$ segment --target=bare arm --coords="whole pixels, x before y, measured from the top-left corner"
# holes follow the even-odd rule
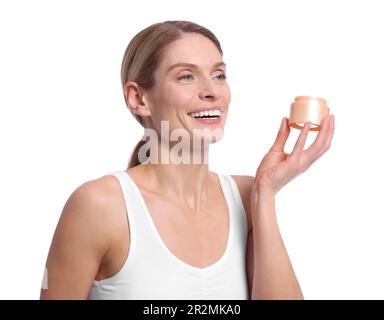
[[[86,299],[88,295],[92,282],[95,278],[104,255],[108,249],[108,224],[106,224],[104,219],[106,204],[104,197],[95,183],[96,182],[90,181],[77,188],[70,196],[65,205],[53,237],[46,264],[47,272],[47,289],[42,288],[40,295],[40,299]]]
[[[305,171],[330,148],[334,130],[334,115],[324,117],[321,122],[320,130],[315,140],[309,148],[304,150],[306,140],[312,124],[307,121],[299,136],[292,152],[288,154],[283,151],[290,132],[287,118],[283,118],[277,137],[273,145],[261,162],[256,172],[254,185],[251,192],[251,211],[253,231],[254,261],[252,293],[252,299],[304,299],[278,228],[275,209],[275,195],[286,184]]]
[[[251,201],[251,208],[253,232],[253,247],[254,251],[253,258],[253,272],[252,299],[304,299],[303,295],[296,277],[287,252],[280,234],[276,218],[275,205],[275,193],[266,189],[258,189]]]

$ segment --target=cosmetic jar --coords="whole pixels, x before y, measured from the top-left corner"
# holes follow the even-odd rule
[[[298,129],[303,130],[304,126],[307,121],[311,121],[311,126],[310,131],[320,131],[320,125],[323,118],[329,115],[329,109],[326,104],[328,104],[326,100],[322,98],[306,96],[297,96],[292,104],[291,103],[289,122],[289,126]]]

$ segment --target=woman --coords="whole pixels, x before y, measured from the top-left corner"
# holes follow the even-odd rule
[[[123,59],[121,77],[126,104],[134,117],[144,128],[158,134],[151,136],[150,143],[143,138],[135,148],[127,170],[114,172],[83,184],[74,191],[66,202],[53,238],[46,265],[46,285],[41,291],[41,299],[304,299],[278,229],[274,204],[276,194],[285,184],[304,171],[330,147],[334,129],[334,116],[328,116],[323,120],[316,140],[307,150],[303,151],[310,124],[306,123],[290,155],[283,152],[290,131],[287,118],[283,118],[276,140],[258,168],[255,177],[220,175],[209,170],[206,160],[210,144],[201,147],[201,142],[214,133],[223,131],[230,101],[230,92],[226,79],[222,52],[219,41],[210,31],[194,23],[185,21],[167,21],[149,26],[134,37],[128,46]],[[180,150],[175,148],[179,139],[168,139],[178,130],[182,130],[184,139],[182,151],[183,161],[175,162]],[[169,134],[162,131],[163,123],[168,124]],[[184,160],[195,157],[201,160],[193,163]],[[215,120],[197,119],[201,117],[215,117]],[[213,134],[214,143],[221,137]],[[197,139],[199,145],[189,144]]]

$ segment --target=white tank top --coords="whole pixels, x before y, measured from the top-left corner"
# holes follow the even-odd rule
[[[94,280],[89,293],[88,299],[109,299],[158,300],[162,299],[181,300],[215,300],[224,299],[245,300],[249,297],[246,272],[247,220],[245,210],[236,183],[230,175],[219,175],[219,181],[229,209],[229,234],[225,252],[220,259],[207,267],[201,268],[191,266],[173,255],[162,240],[158,232],[138,187],[126,171],[117,171],[109,174],[116,176],[120,183],[124,198],[130,226],[130,246],[127,259],[121,269],[112,277],[100,280]]]

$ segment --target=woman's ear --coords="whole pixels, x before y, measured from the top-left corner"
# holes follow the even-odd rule
[[[129,109],[134,113],[138,115],[143,117],[152,115],[151,114],[150,109],[147,103],[142,91],[137,83],[132,81],[128,81],[124,87],[123,91],[124,91],[125,100]]]

